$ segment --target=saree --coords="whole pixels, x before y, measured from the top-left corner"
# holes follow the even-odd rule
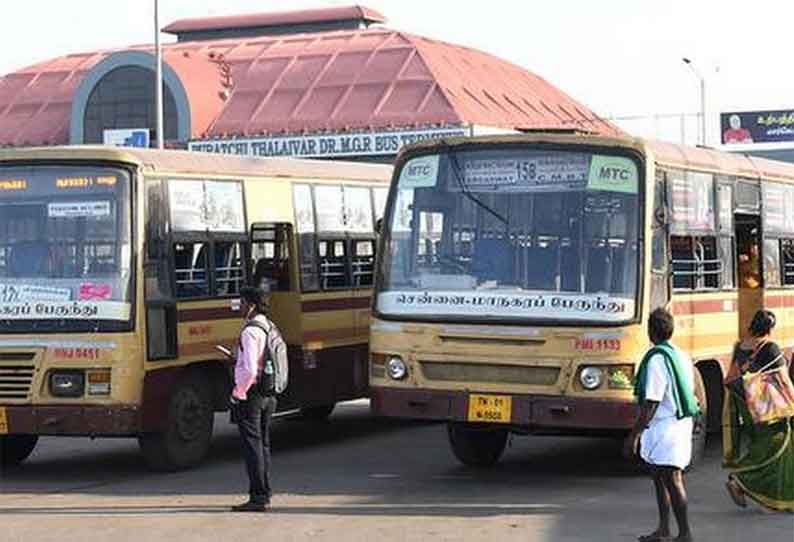
[[[788,418],[775,423],[763,424],[754,424],[743,396],[729,386],[726,390],[726,398],[723,413],[723,467],[730,471],[733,479],[748,497],[765,507],[773,510],[794,512],[794,418]]]

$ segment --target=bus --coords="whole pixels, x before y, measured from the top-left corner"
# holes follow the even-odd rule
[[[536,133],[427,142],[405,149],[396,162],[380,240],[370,345],[370,389],[372,410],[379,415],[445,421],[452,453],[465,465],[489,465],[499,461],[509,434],[625,436],[638,414],[632,392],[634,373],[649,343],[646,330],[648,314],[656,307],[668,307],[676,318],[674,342],[690,355],[696,367],[696,394],[704,412],[693,434],[695,461],[702,455],[708,431],[720,430],[724,379],[734,343],[745,334],[752,314],[763,306],[778,313],[777,339],[790,355],[794,325],[794,165],[713,150],[628,138],[612,138],[583,134]]]
[[[248,283],[268,290],[272,317],[282,331],[289,350],[290,381],[279,408],[299,411],[309,419],[327,418],[336,402],[367,396],[368,328],[376,243],[374,224],[384,208],[391,166],[287,159],[258,159],[176,151],[120,149],[104,147],[53,147],[0,151],[0,450],[5,467],[23,461],[33,450],[40,435],[137,437],[148,464],[161,470],[194,466],[207,454],[212,436],[214,412],[226,410],[231,387],[231,368],[215,345],[235,346],[241,326],[239,288]]]

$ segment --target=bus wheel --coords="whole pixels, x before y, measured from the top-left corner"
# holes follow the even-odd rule
[[[302,418],[308,421],[318,422],[327,420],[335,408],[335,404],[333,402],[332,404],[315,406],[304,407],[300,408],[300,414]]]
[[[706,390],[702,376],[699,370],[695,369],[694,373],[695,379],[695,394],[701,409],[700,415],[695,418],[692,439],[692,457],[689,469],[696,467],[705,458],[708,430],[707,424],[708,416],[708,404]]]
[[[0,437],[0,464],[3,468],[15,466],[27,459],[33,451],[38,441],[38,436],[34,435],[5,435]]]
[[[479,429],[467,424],[451,422],[448,426],[448,437],[453,452],[457,459],[467,466],[480,467],[486,467],[495,464],[503,454],[509,433],[507,429]]]
[[[139,444],[145,459],[151,469],[163,471],[170,471],[192,467],[201,462],[209,451],[213,429],[214,417],[212,398],[212,391],[206,379],[196,375],[181,380],[177,385],[170,399],[167,412],[166,428],[163,432],[144,434],[139,437]]]

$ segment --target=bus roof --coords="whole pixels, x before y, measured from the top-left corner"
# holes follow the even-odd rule
[[[493,135],[488,136],[447,138],[441,141],[428,141],[415,144],[404,148],[403,153],[408,149],[464,146],[473,142],[486,143],[525,143],[544,142],[561,144],[584,141],[595,146],[632,148],[652,157],[657,164],[668,167],[704,170],[722,175],[749,178],[757,178],[761,177],[794,183],[794,164],[702,147],[695,147],[631,137],[609,137],[583,134],[545,133],[539,132],[528,134]]]
[[[155,173],[214,174],[221,172],[226,175],[313,178],[377,181],[390,182],[392,167],[388,165],[335,161],[282,158],[260,158],[176,150],[144,149],[91,145],[87,146],[67,146],[0,149],[0,163],[7,162],[41,160],[66,161],[102,161],[126,163],[142,167]]]

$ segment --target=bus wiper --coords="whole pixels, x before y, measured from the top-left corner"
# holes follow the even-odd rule
[[[453,151],[447,147],[447,151],[451,163],[454,176],[463,194],[476,205],[496,218],[505,225],[506,231],[509,225],[509,224],[506,218],[479,199],[472,194],[466,186],[461,174],[461,170],[456,151]]]

